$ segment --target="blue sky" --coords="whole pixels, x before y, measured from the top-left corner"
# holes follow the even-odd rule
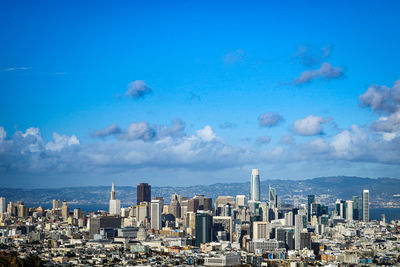
[[[126,2],[96,1],[83,3],[76,1],[3,1],[0,6],[0,185],[36,187],[117,183],[131,186],[145,180],[155,185],[193,184],[248,180],[251,168],[260,168],[262,179],[300,179],[328,175],[387,176],[400,178],[400,87],[399,50],[400,44],[399,1],[392,1],[282,2],[278,1],[229,1],[216,3],[209,1],[132,1]]]

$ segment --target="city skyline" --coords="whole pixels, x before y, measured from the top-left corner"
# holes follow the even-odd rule
[[[39,188],[73,186],[108,185],[113,181],[120,185],[136,185],[143,180],[155,186],[209,184],[217,182],[240,182],[246,180],[251,169],[262,169],[262,179],[300,179],[329,176],[389,177],[400,178],[400,81],[399,62],[400,28],[398,22],[399,2],[353,1],[292,3],[288,6],[273,2],[234,3],[220,2],[125,3],[124,8],[115,3],[51,2],[36,4],[26,1],[20,4],[10,2],[0,4],[0,33],[5,39],[0,45],[0,187],[16,187]]]

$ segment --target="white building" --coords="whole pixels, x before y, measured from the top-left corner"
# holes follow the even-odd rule
[[[161,202],[160,200],[152,200],[151,203],[151,228],[155,230],[161,230],[162,226],[161,215],[162,211]]]
[[[250,195],[249,200],[256,201],[260,201],[260,181],[259,170],[257,169],[253,169],[252,172],[251,176]]]
[[[268,222],[256,221],[254,222],[253,223],[253,239],[269,239],[270,237],[270,226]]]
[[[370,221],[369,220],[369,190],[363,190],[362,199],[362,220],[366,222]]]
[[[115,194],[114,183],[113,181],[112,186],[111,195],[109,203],[109,214],[112,215],[119,215],[121,214],[120,201],[120,200],[115,199]]]
[[[7,206],[6,199],[5,197],[1,197],[0,200],[0,213],[4,213],[7,212]]]

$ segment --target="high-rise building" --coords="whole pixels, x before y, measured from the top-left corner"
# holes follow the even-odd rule
[[[0,200],[0,213],[6,213],[7,211],[7,206],[6,199],[5,197],[1,197]]]
[[[364,222],[368,222],[369,220],[369,190],[363,190],[362,197],[362,219]]]
[[[244,195],[237,195],[236,198],[236,208],[242,207],[246,205],[246,196]]]
[[[21,218],[26,218],[28,215],[28,210],[26,206],[25,206],[23,202],[19,202],[17,205],[17,216]]]
[[[52,203],[53,207],[53,210],[57,210],[61,209],[61,200],[57,199],[53,199]]]
[[[203,210],[208,211],[212,211],[212,198],[204,198],[203,201]]]
[[[298,250],[300,249],[301,245],[301,233],[303,229],[303,215],[297,214],[295,216],[295,249]]]
[[[142,183],[137,186],[137,202],[138,206],[141,202],[150,202],[151,200],[151,186],[147,183]]]
[[[160,200],[152,200],[151,203],[151,228],[155,230],[161,230],[162,227],[161,216],[162,209]]]
[[[68,218],[69,216],[69,208],[66,201],[64,200],[62,204],[61,211],[62,209],[61,213],[63,218]]]
[[[270,229],[269,222],[259,221],[254,221],[253,224],[253,239],[269,239],[270,237]]]
[[[200,244],[210,242],[212,241],[213,233],[213,227],[212,229],[213,221],[212,216],[207,212],[199,212],[196,214],[195,225],[195,245],[200,248]]]
[[[192,198],[194,199],[189,199],[188,202],[188,206],[187,211],[190,212],[194,212],[195,214],[199,208],[199,199]]]
[[[311,204],[315,202],[315,195],[308,195],[308,204],[307,208],[308,216],[308,221],[312,220],[311,219]]]
[[[360,198],[357,196],[353,196],[353,219],[355,220],[359,220],[360,218]]]
[[[346,218],[348,221],[352,221],[353,219],[353,201],[351,200],[347,200],[346,203]]]
[[[109,207],[109,214],[112,215],[119,215],[121,214],[120,201],[121,200],[116,199],[115,196],[115,191],[114,182],[113,182],[110,196]]]
[[[272,208],[277,208],[277,198],[276,189],[269,186],[269,207]]]
[[[258,201],[260,201],[260,181],[259,170],[257,169],[253,169],[252,171],[251,178],[250,191],[250,195],[249,200]]]
[[[78,209],[74,209],[73,212],[74,215],[73,216],[74,219],[80,219],[82,216],[82,212],[80,208],[76,208]]]
[[[169,213],[173,215],[174,215],[175,218],[180,218],[181,216],[180,211],[181,213],[181,207],[179,201],[175,198],[173,198],[170,203],[169,208]]]

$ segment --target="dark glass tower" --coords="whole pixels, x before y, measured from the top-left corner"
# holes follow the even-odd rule
[[[151,186],[147,183],[142,183],[137,186],[137,204],[139,204],[142,202],[151,202]]]
[[[360,220],[360,198],[357,196],[353,196],[353,219],[356,220]]]
[[[195,246],[200,247],[200,244],[210,242],[212,241],[213,234],[213,230],[212,225],[213,225],[212,216],[205,212],[203,213],[197,213],[195,219]]]

